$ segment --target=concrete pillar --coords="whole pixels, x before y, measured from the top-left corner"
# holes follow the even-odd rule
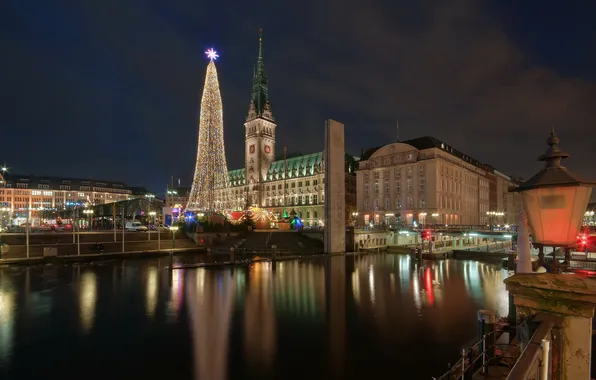
[[[591,350],[592,334],[592,322],[596,300],[596,281],[571,275],[545,273],[543,274],[517,274],[504,281],[509,292],[513,295],[517,313],[518,323],[539,313],[563,318],[559,327],[560,337],[559,341],[553,341],[555,349],[552,354],[560,353],[560,361],[552,361],[555,366],[552,379],[590,379]]]
[[[325,177],[325,200],[324,207],[325,211],[324,248],[325,253],[345,253],[345,159],[344,136],[344,125],[329,118],[325,125],[325,151],[324,155]]]

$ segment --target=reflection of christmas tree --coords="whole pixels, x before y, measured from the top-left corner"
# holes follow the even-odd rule
[[[200,210],[209,211],[222,210],[226,206],[215,198],[215,190],[229,187],[229,180],[226,161],[223,131],[223,117],[222,104],[216,68],[214,62],[218,56],[212,48],[206,52],[210,60],[207,70],[201,105],[199,128],[198,151],[194,178],[188,203],[186,208],[193,211]]]

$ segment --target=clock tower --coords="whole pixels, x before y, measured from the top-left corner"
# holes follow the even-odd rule
[[[252,92],[249,109],[245,124],[245,157],[246,183],[248,187],[249,205],[256,205],[260,207],[264,205],[263,192],[263,183],[265,180],[271,164],[275,158],[275,137],[276,123],[271,111],[268,94],[268,82],[264,67],[262,51],[262,30],[259,39],[259,52],[257,64],[254,70]]]

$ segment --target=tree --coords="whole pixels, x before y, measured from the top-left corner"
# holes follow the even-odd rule
[[[225,151],[223,129],[223,116],[222,103],[216,67],[214,61],[218,56],[216,52],[211,49],[206,52],[210,60],[207,70],[201,103],[199,127],[198,147],[194,178],[188,203],[185,209],[195,211],[215,211],[219,208],[226,207],[223,203],[216,202],[214,190],[229,187],[229,179]]]

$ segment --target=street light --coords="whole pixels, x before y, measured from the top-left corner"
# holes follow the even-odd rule
[[[83,213],[87,215],[88,215],[89,219],[89,231],[92,231],[92,216],[94,212],[93,210],[83,210]]]
[[[545,162],[545,167],[531,178],[515,188],[510,188],[509,191],[520,193],[525,214],[532,237],[534,243],[540,246],[560,247],[567,248],[565,255],[567,263],[570,257],[569,248],[576,244],[577,235],[582,223],[584,214],[591,195],[592,187],[596,186],[596,182],[582,180],[560,164],[561,160],[571,156],[567,153],[562,151],[558,146],[559,140],[553,129],[547,141],[549,147],[545,153],[537,159]]]
[[[177,226],[172,225],[171,227],[170,225],[170,229],[172,232],[172,254],[175,247],[175,235],[179,227]]]
[[[156,212],[154,211],[152,211],[148,213],[150,214],[148,215],[153,216],[153,220],[154,226],[156,230],[158,233],[158,240],[159,238],[159,230],[157,229],[156,222]],[[149,234],[148,232],[149,240],[150,240],[151,233],[151,229],[149,225]]]
[[[426,218],[427,214],[426,212],[423,212],[419,213],[419,220],[420,220],[423,227],[424,228],[426,224]]]

